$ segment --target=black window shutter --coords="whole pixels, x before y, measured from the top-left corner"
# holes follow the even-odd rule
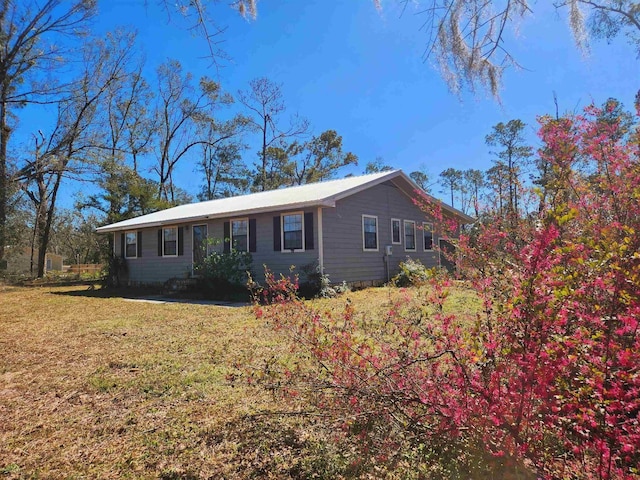
[[[125,258],[125,235],[123,232],[121,235],[121,240],[120,245],[121,243],[120,250],[121,248],[120,256],[123,258]]]
[[[137,256],[138,258],[142,257],[142,233],[143,232],[139,231],[137,233]]]
[[[184,255],[184,227],[178,227],[178,235],[177,244],[178,242],[177,249],[178,255],[180,256]]]
[[[281,251],[281,223],[280,225],[281,217],[279,216],[273,216],[273,247],[274,251]]]
[[[230,222],[226,221],[228,222],[224,222],[223,227],[223,252],[225,253],[229,253],[231,245],[230,244],[230,239],[231,235],[230,228]]]
[[[249,231],[249,252],[256,252],[257,250],[256,227],[257,224],[256,219],[249,219],[248,225]]]
[[[304,222],[305,232],[304,231],[305,238],[305,250],[314,250],[314,233],[313,216],[313,212],[308,212],[304,214]]]
[[[159,229],[157,234],[158,238],[158,256],[162,256],[163,251],[162,244],[162,238],[163,234],[162,229]]]

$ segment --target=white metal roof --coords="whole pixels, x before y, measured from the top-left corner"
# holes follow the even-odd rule
[[[271,211],[297,209],[315,206],[334,207],[337,200],[349,196],[372,186],[400,176],[411,184],[414,183],[400,170],[393,170],[366,175],[349,177],[268,191],[183,205],[126,220],[97,228],[98,232],[103,233],[117,231],[219,218],[225,218]],[[459,211],[454,211],[467,219],[471,219]]]

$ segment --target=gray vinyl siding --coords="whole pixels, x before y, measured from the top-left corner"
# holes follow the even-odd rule
[[[126,259],[128,282],[135,284],[154,284],[163,283],[170,278],[187,278],[191,273],[192,256],[191,251],[191,228],[184,230],[184,256],[166,257],[158,256],[158,228],[137,230],[142,232],[142,257]],[[121,232],[117,232],[115,238],[115,255],[120,256],[121,241],[120,236]]]
[[[409,257],[419,260],[428,267],[438,266],[438,253],[434,251],[424,251],[422,223],[430,221],[420,209],[414,205],[410,197],[390,182],[385,182],[338,201],[335,208],[323,208],[324,270],[329,276],[332,283],[369,281],[378,282],[387,280],[384,257],[385,245],[392,245],[391,230],[391,219],[401,219],[401,245],[393,244],[393,254],[390,258],[390,278],[397,273],[399,263]],[[363,251],[363,237],[362,214],[378,217],[378,251]],[[416,221],[416,251],[404,251],[404,220]],[[434,245],[438,241],[434,234]]]
[[[223,251],[224,222],[239,218],[256,219],[256,252],[252,252],[252,274],[257,281],[262,283],[264,279],[264,270],[263,265],[268,265],[269,269],[277,275],[281,274],[289,274],[291,266],[295,266],[295,272],[301,273],[301,267],[318,261],[318,228],[317,209],[306,209],[304,213],[313,212],[314,246],[312,250],[307,249],[303,252],[290,252],[274,251],[273,236],[273,217],[283,214],[301,212],[300,210],[275,212],[271,213],[206,221],[208,238],[218,240],[218,244],[208,250]],[[142,256],[138,258],[132,258],[126,259],[128,270],[128,281],[133,284],[155,284],[162,283],[171,278],[186,278],[192,275],[193,261],[192,229],[193,225],[204,225],[203,221],[178,225],[184,227],[184,255],[176,257],[164,257],[158,256],[158,241],[157,234],[158,228],[142,229]],[[114,253],[119,256],[121,243],[120,236],[122,232],[116,232],[115,236]]]
[[[273,238],[273,217],[289,213],[295,213],[298,211],[285,211],[259,215],[250,218],[256,218],[257,239],[256,252],[252,253],[253,263],[252,272],[255,278],[259,283],[263,282],[264,278],[263,274],[264,270],[263,265],[267,265],[271,271],[278,275],[281,274],[288,275],[290,271],[290,266],[295,266],[295,272],[301,275],[301,268],[306,265],[311,264],[318,261],[318,246],[317,209],[306,209],[303,213],[313,212],[313,216],[314,248],[311,250],[307,249],[303,252],[290,252],[274,251]]]

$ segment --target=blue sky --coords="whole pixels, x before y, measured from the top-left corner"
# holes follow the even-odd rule
[[[123,24],[136,28],[150,71],[168,58],[176,58],[196,77],[207,75],[216,79],[233,95],[253,78],[264,76],[282,84],[285,99],[291,113],[297,112],[309,119],[316,135],[327,129],[334,129],[343,136],[344,147],[358,156],[360,166],[342,170],[342,174],[362,172],[367,162],[381,156],[386,163],[409,172],[424,166],[434,181],[441,171],[449,167],[486,169],[491,166],[491,155],[483,139],[497,122],[519,118],[528,124],[528,136],[535,143],[536,116],[554,111],[553,92],[557,95],[561,111],[576,111],[591,102],[601,103],[609,97],[619,98],[629,109],[640,86],[640,65],[633,50],[621,39],[610,45],[593,41],[590,55],[585,57],[575,48],[564,11],[558,15],[550,5],[534,4],[534,16],[523,22],[510,47],[524,69],[506,71],[500,104],[484,92],[451,94],[435,69],[422,59],[426,38],[420,27],[423,19],[409,8],[402,16],[395,1],[385,1],[380,13],[370,0],[329,1],[325,0],[264,0],[258,3],[258,19],[247,22],[221,2],[214,9],[219,26],[227,27],[219,46],[231,57],[216,69],[206,57],[208,50],[202,39],[180,27],[179,17],[170,21],[154,0],[101,0],[96,28],[102,32]],[[195,195],[199,182],[192,163],[187,160],[179,166],[175,180],[177,185]],[[250,163],[256,159],[255,150],[245,152]]]

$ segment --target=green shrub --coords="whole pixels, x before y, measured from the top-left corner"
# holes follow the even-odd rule
[[[399,264],[400,271],[392,278],[392,282],[399,287],[406,287],[414,285],[421,285],[431,277],[432,272],[423,265],[419,260],[414,260],[407,256],[407,259]]]
[[[245,286],[252,263],[252,255],[248,252],[243,252],[233,249],[228,252],[213,252],[204,258],[201,264],[195,266],[194,271],[200,277],[199,284],[200,289],[203,294],[210,298],[221,299],[226,299],[246,294]]]
[[[332,285],[328,274],[322,272],[317,262],[313,262],[300,268],[304,275],[304,281],[300,283],[299,292],[299,296],[307,298],[334,298],[341,294],[350,290],[346,282],[338,285]]]
[[[111,255],[108,259],[106,269],[106,273],[103,278],[103,288],[117,288],[121,286],[122,278],[128,271],[127,263],[125,259],[117,255]]]

